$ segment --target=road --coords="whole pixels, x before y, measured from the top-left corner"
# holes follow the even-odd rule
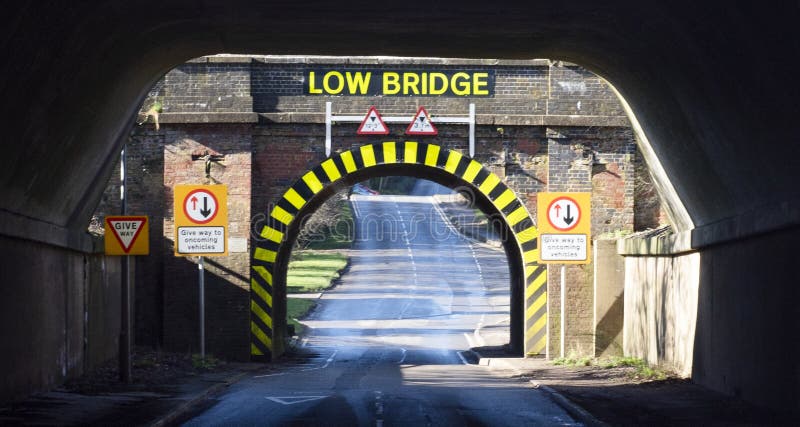
[[[191,426],[220,425],[328,426],[477,426],[578,425],[559,407],[527,382],[473,363],[475,357],[467,350],[471,347],[508,343],[509,296],[508,275],[504,252],[469,241],[453,230],[431,196],[444,188],[425,181],[415,189],[415,196],[353,196],[351,200],[357,217],[356,242],[351,253],[351,267],[336,288],[324,293],[315,312],[305,322],[312,330],[299,344],[301,355],[283,366],[282,370],[252,377],[236,384],[211,403],[210,407],[185,424]]]

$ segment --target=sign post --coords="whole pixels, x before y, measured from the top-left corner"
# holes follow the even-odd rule
[[[561,308],[560,349],[561,357],[565,357],[566,303],[566,264],[588,264],[590,260],[591,206],[591,193],[539,193],[537,201],[537,225],[540,231],[540,241],[539,262],[543,264],[561,264]]]
[[[205,346],[204,261],[205,256],[228,256],[227,232],[228,224],[227,199],[227,187],[223,185],[175,185],[174,193],[175,256],[198,256],[199,332],[201,358],[205,359]]]

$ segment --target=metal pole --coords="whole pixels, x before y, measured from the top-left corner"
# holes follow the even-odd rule
[[[469,107],[469,154],[471,158],[474,158],[475,152],[475,104],[470,102]]]
[[[119,366],[120,380],[124,383],[130,383],[132,379],[131,346],[130,297],[130,256],[124,256],[121,262],[121,317],[119,351]],[[120,167],[120,178],[121,184],[120,188],[121,214],[126,216],[127,212],[126,189],[126,146],[124,146],[121,152]]]
[[[199,320],[200,338],[200,350],[201,358],[205,360],[205,333],[204,320],[205,316],[204,297],[204,258],[200,255],[198,264],[199,282],[199,314],[200,322]]]
[[[561,265],[561,302],[560,300],[561,305],[560,340],[560,353],[562,358],[565,357],[565,337],[566,315],[566,280],[565,265]]]
[[[326,157],[329,157],[331,153],[332,145],[331,124],[332,126],[332,102],[326,102],[326,107],[325,120],[326,130],[325,147]]]

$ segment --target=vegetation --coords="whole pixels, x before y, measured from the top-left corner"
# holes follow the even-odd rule
[[[295,251],[293,254],[288,266],[287,279],[287,292],[293,293],[317,292],[329,288],[334,280],[339,278],[342,270],[347,266],[348,260],[347,256],[339,252],[323,251]]]
[[[288,267],[287,278],[287,292],[292,293],[298,293],[317,292],[330,288],[346,267],[348,262],[347,256],[339,252],[325,251],[294,251]],[[294,327],[295,335],[301,335],[305,328],[298,320],[306,316],[316,305],[316,300],[305,298],[291,298],[287,298],[287,324]]]
[[[296,335],[301,335],[305,328],[298,320],[304,317],[314,308],[316,304],[315,300],[300,298],[287,298],[287,324],[293,327]]]
[[[195,369],[208,370],[212,370],[216,368],[221,362],[217,358],[210,354],[206,354],[204,359],[199,353],[197,354],[192,354],[192,365]]]
[[[417,182],[417,178],[402,176],[390,176],[388,177],[373,178],[368,181],[366,185],[374,190],[377,190],[380,194],[393,195],[406,195],[410,194]]]
[[[634,378],[644,380],[663,380],[667,378],[668,374],[663,370],[649,366],[644,360],[632,357],[615,357],[599,359],[588,356],[579,357],[573,354],[571,354],[566,357],[554,359],[552,363],[555,365],[568,366],[593,366],[605,369],[629,367],[633,369],[631,374]]]
[[[339,249],[349,249],[352,245],[355,229],[352,209],[345,192],[341,192],[334,195],[305,220],[301,231],[296,240],[295,249],[312,249],[316,250]]]

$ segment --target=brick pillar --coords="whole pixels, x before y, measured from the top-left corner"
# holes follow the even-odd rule
[[[206,348],[208,353],[238,360],[249,360],[249,245],[252,155],[252,126],[246,125],[228,125],[190,125],[176,126],[168,133],[164,153],[164,187],[165,197],[164,234],[166,242],[166,253],[164,273],[164,346],[172,350],[197,352],[199,348],[198,288],[197,257],[174,257],[173,188],[175,184],[224,184],[228,186],[229,240],[229,257],[208,257],[205,262]],[[204,161],[191,158],[206,151],[221,155],[223,159],[211,166],[211,179],[205,178]]]
[[[592,192],[592,171],[593,155],[591,150],[577,138],[575,134],[564,128],[547,128],[549,162],[548,192]],[[566,267],[566,296],[567,300],[566,325],[566,341],[565,350],[567,354],[571,352],[581,355],[594,355],[593,324],[593,302],[592,265],[570,265]],[[562,316],[560,309],[561,305],[561,265],[548,265],[548,311],[549,333],[549,353],[551,357],[560,357],[560,331]]]

